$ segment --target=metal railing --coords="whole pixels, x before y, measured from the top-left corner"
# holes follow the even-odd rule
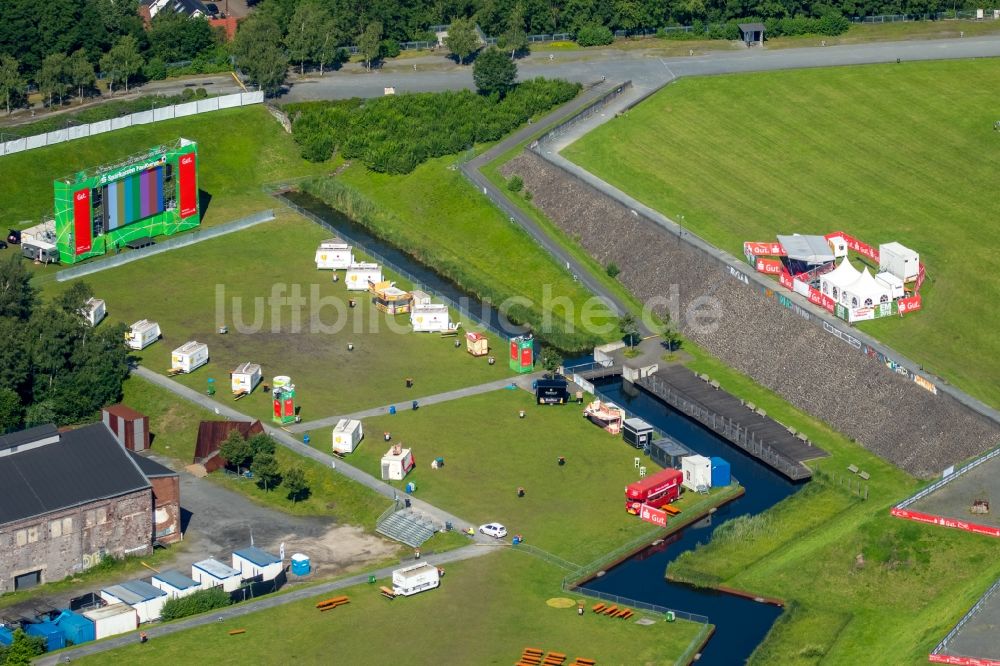
[[[930,654],[935,655],[939,654],[946,649],[951,640],[955,638],[967,622],[975,616],[997,591],[1000,587],[1000,579],[998,579],[977,602],[959,621],[955,626],[939,643]]]
[[[575,564],[546,551],[542,549],[529,544],[519,543],[519,544],[510,546],[513,550],[532,555],[567,571],[575,571],[580,569],[579,565]]]
[[[948,483],[956,479],[980,465],[1000,455],[1000,448],[997,448],[962,467],[953,473],[937,481],[896,505],[894,508],[899,509],[905,509],[917,501],[937,490]]]
[[[621,606],[626,606],[666,616],[669,612],[676,618],[703,624],[710,624],[707,616],[657,605],[622,596],[603,592],[583,587],[564,586],[563,591],[586,596],[603,601],[608,601]]]
[[[653,542],[663,534],[662,528],[655,528],[621,545],[613,550],[578,568],[563,579],[562,584],[563,589],[576,588],[581,581],[588,580],[600,571],[604,570],[608,565],[617,562],[627,555]]]
[[[712,626],[706,623],[701,628],[696,636],[692,640],[688,646],[675,662],[675,666],[687,666],[693,662],[695,655],[709,637],[709,635],[713,630]]]

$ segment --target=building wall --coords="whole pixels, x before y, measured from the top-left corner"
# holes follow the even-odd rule
[[[41,569],[40,583],[53,582],[98,564],[104,554],[115,556],[146,554],[151,551],[153,528],[153,498],[150,488],[107,500],[100,500],[74,508],[50,513],[40,517],[0,525],[0,593],[13,591],[15,576]]]
[[[154,537],[163,543],[170,544],[181,540],[182,536],[179,497],[179,476],[173,476],[149,478],[153,488],[154,508]]]

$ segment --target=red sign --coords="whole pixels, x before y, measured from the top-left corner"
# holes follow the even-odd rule
[[[994,659],[936,654],[935,654],[930,654],[928,658],[930,662],[934,663],[949,664],[961,666],[1000,666],[1000,661]]]
[[[813,304],[823,306],[824,302],[824,297],[822,293],[818,290],[809,286],[808,300]]]
[[[822,301],[820,304],[823,308],[830,312],[835,312],[836,301],[830,297],[824,294],[821,294]]]
[[[768,258],[758,258],[756,261],[755,267],[758,272],[764,273],[770,275],[780,275],[784,268],[784,267],[780,260]]]
[[[273,402],[273,407],[274,417],[280,419],[282,415],[281,412],[281,400],[276,398]]]
[[[291,398],[287,398],[284,400],[283,411],[283,416],[292,416],[294,413],[294,400]]]
[[[792,276],[786,271],[782,271],[779,275],[779,283],[783,286],[790,290],[794,288]]]
[[[665,511],[645,505],[640,508],[639,516],[642,520],[665,528],[667,524],[667,514]]]
[[[891,515],[901,518],[918,522],[937,525],[995,537],[1000,537],[1000,528],[992,527],[955,519],[932,515],[906,509],[892,508]]]
[[[90,189],[82,189],[74,192],[74,236],[75,254],[79,255],[91,251],[92,247],[91,216]]]
[[[922,300],[921,295],[917,294],[911,297],[898,299],[897,306],[898,311],[901,315],[910,312],[919,311],[922,307]]]
[[[786,252],[781,244],[776,242],[767,243],[761,242],[744,242],[744,252],[757,256],[785,256]]]
[[[197,213],[198,205],[198,198],[196,172],[196,156],[192,153],[180,156],[179,165],[180,218],[184,219]]]
[[[532,352],[532,347],[526,347],[521,350],[521,359],[520,363],[522,367],[530,367],[533,365]]]
[[[919,267],[918,274],[915,285],[914,290],[918,292],[926,278],[926,272],[925,268],[922,263]]]

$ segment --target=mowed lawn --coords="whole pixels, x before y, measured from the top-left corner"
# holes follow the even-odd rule
[[[368,292],[347,292],[343,280],[332,282],[333,271],[317,271],[314,261],[315,248],[330,232],[295,215],[81,278],[107,303],[109,321],[133,322],[145,318],[159,322],[164,338],[137,354],[145,367],[165,374],[170,367],[172,350],[192,339],[209,344],[210,362],[192,373],[178,376],[175,380],[201,391],[207,391],[209,378],[215,379],[218,400],[231,401],[230,371],[244,361],[261,364],[266,383],[279,374],[293,378],[303,421],[320,418],[496,380],[511,373],[503,362],[490,367],[484,358],[477,359],[454,347],[454,339],[432,334],[412,332],[407,314],[392,318],[373,309]],[[262,420],[271,418],[270,396],[259,389],[233,406]],[[297,288],[301,306],[297,319],[287,297],[294,296]],[[66,288],[68,283],[46,283],[48,292]],[[346,304],[352,293],[358,305],[352,309]],[[226,336],[216,332],[219,325],[230,327]],[[407,376],[416,382],[411,390],[404,385]],[[491,338],[492,348],[502,348],[498,340]]]
[[[183,137],[198,142],[199,189],[211,197],[206,208],[203,195],[203,225],[224,223],[276,205],[261,189],[262,184],[284,179],[320,173],[328,169],[329,165],[313,164],[302,160],[292,139],[261,104],[133,127],[12,155],[0,157],[0,219],[10,226],[23,227],[38,223],[43,215],[51,215],[53,203],[53,180],[74,174],[78,171],[114,162],[158,145],[168,145]]]
[[[894,64],[682,79],[565,149],[566,156],[672,218],[683,213],[685,227],[740,257],[744,240],[772,241],[776,234],[848,232],[874,245],[895,240],[918,251],[929,272],[921,314],[867,323],[861,327],[961,388],[993,405],[1000,407],[1000,338],[994,330],[999,319],[992,296],[1000,292],[1000,228],[994,223],[1000,214],[1000,199],[990,191],[1000,168],[1000,134],[992,129],[998,115],[995,90],[1000,89],[1000,60],[982,60]]]
[[[264,611],[160,637],[90,657],[74,659],[74,663],[93,664],[116,663],[145,664],[207,663],[216,664],[313,664],[326,663],[367,665],[386,664],[426,665],[439,664],[514,664],[525,646],[565,653],[570,661],[578,656],[594,659],[600,665],[673,664],[698,633],[700,625],[682,621],[667,623],[659,616],[648,626],[629,621],[609,618],[589,612],[580,618],[574,607],[554,608],[545,603],[552,598],[569,598],[559,589],[560,570],[527,554],[500,552],[446,565],[440,588],[389,602],[379,592],[378,585],[364,584]],[[318,601],[343,594],[350,598],[350,603],[322,614],[314,607]],[[246,629],[244,634],[228,636],[232,629]]]

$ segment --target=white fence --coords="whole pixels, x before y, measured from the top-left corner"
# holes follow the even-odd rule
[[[95,135],[136,125],[147,124],[217,110],[263,103],[265,94],[259,92],[239,93],[218,97],[203,99],[181,104],[134,113],[116,118],[54,131],[29,137],[0,142],[0,156],[2,156]]]

